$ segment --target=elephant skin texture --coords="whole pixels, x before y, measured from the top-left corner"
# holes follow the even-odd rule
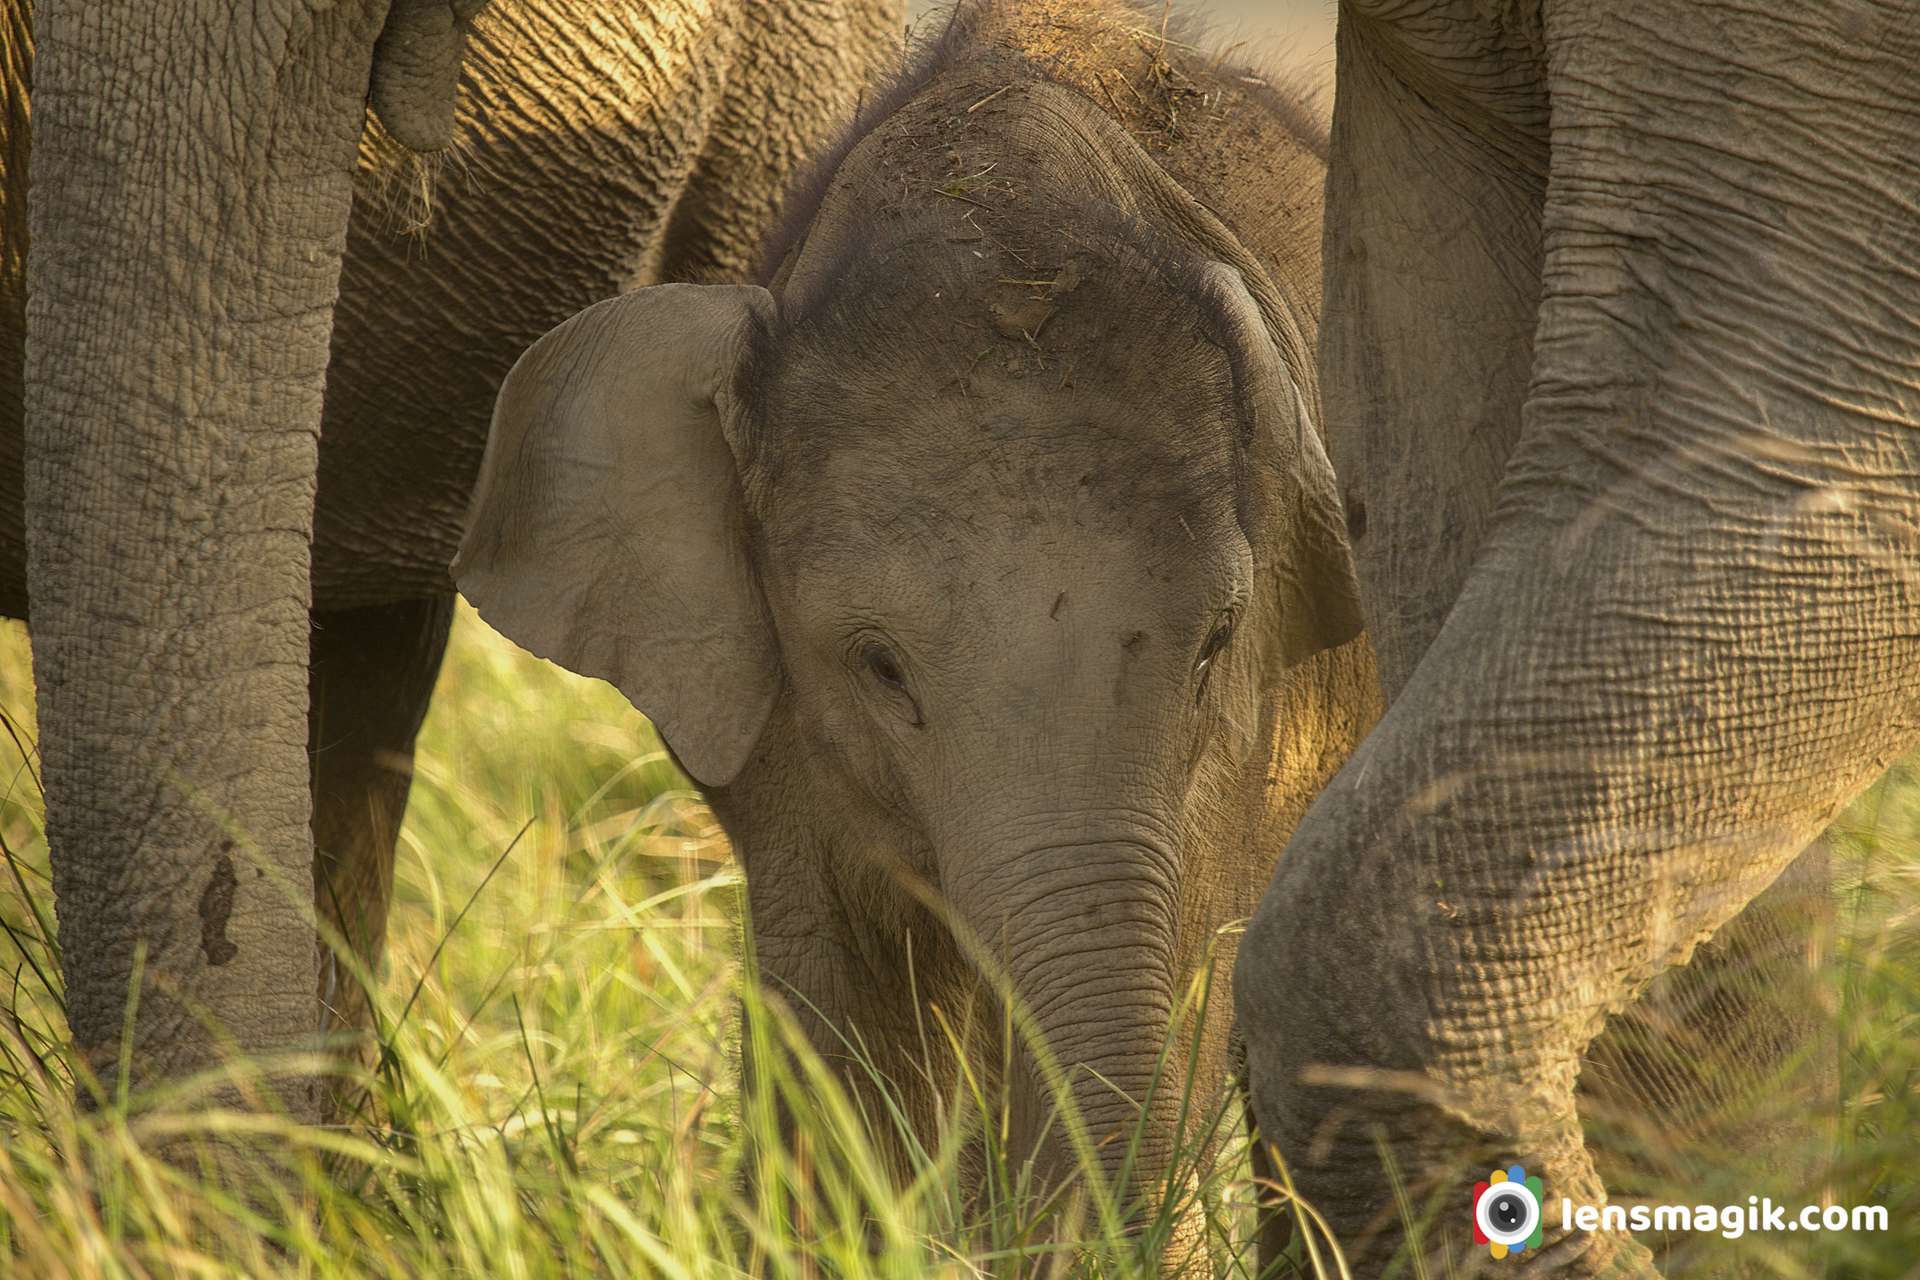
[[[96,1069],[116,1060],[137,954],[145,964],[131,1054],[136,1086],[208,1067],[231,1045],[255,1055],[311,1045],[317,1026],[356,1023],[361,992],[314,936],[313,910],[376,967],[411,749],[447,633],[453,556],[499,382],[524,346],[577,308],[643,282],[744,276],[786,190],[819,141],[846,125],[868,80],[898,62],[900,0],[734,0],[593,4],[578,0],[196,3],[8,1],[0,9],[5,114],[0,152],[0,609],[31,618],[49,829],[72,1033]],[[285,1098],[297,1116],[317,1114],[318,1090],[295,1080]]]
[[[1389,709],[1302,822],[1241,945],[1235,986],[1259,1128],[1343,1241],[1356,1275],[1379,1275],[1406,1243],[1381,1153],[1391,1153],[1411,1204],[1457,1206],[1486,1171],[1522,1162],[1555,1201],[1604,1199],[1574,1097],[1583,1052],[1606,1020],[1735,917],[1849,800],[1914,745],[1920,674],[1915,511],[1920,508],[1920,221],[1920,83],[1912,76],[1920,27],[1912,4],[1672,5],[1660,0],[1348,0],[1340,5],[1320,361],[1328,426]],[[1533,1274],[1651,1274],[1646,1249],[1626,1236],[1565,1230],[1550,1213]],[[1426,1237],[1431,1273],[1478,1274],[1510,1265],[1468,1245],[1465,1215],[1446,1207]],[[1673,1274],[1726,1274],[1706,1251]]]
[[[1377,714],[1378,696],[1319,419],[1314,371],[1323,139],[1309,110],[1258,77],[1158,39],[1158,8],[1044,1],[965,4],[861,122],[768,256],[768,288],[659,286],[586,310],[535,344],[504,385],[455,579],[485,618],[539,655],[615,683],[649,716],[712,802],[746,868],[753,952],[765,989],[785,1000],[857,1095],[872,1087],[845,1048],[856,1034],[922,1139],[961,1078],[938,1019],[956,1027],[971,1071],[1003,1087],[1012,1144],[1051,1182],[1077,1167],[1055,1101],[1083,1124],[1096,1176],[1136,1193],[1160,1183],[1182,1138],[1179,1095],[1191,1077],[1190,1117],[1212,1117],[1233,1078],[1228,984],[1235,930],[1300,814]],[[1187,1000],[1210,961],[1219,965],[1203,1016]]]

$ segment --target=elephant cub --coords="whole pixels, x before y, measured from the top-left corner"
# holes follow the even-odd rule
[[[1230,924],[1248,916],[1295,821],[1377,712],[1342,517],[1318,428],[1310,359],[1318,303],[1320,143],[1298,110],[1244,77],[1142,40],[1131,7],[1062,2],[966,5],[890,98],[864,120],[820,190],[792,213],[790,238],[768,287],[658,285],[590,307],[537,342],[505,380],[455,577],[485,619],[536,654],[616,684],[651,718],[719,815],[745,867],[757,963],[830,1058],[863,1044],[904,1115],[929,1128],[960,1077],[924,1004],[973,1020],[964,1038],[973,1076],[999,1082],[1011,1141],[1051,1179],[1091,1149],[1095,1175],[1147,1192],[1191,1155],[1229,1080]],[[1189,995],[1211,958],[1214,988],[1201,1011]],[[849,1087],[870,1089],[867,1069],[848,1064]]]

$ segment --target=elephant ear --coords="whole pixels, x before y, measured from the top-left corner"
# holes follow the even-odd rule
[[[579,673],[606,679],[653,721],[684,768],[703,785],[722,786],[737,776],[763,727],[780,682],[777,647],[750,564],[744,498],[728,434],[739,413],[736,385],[753,326],[768,324],[774,303],[763,288],[672,284],[647,288],[589,307],[544,336],[519,359],[501,388],[463,542],[451,569],[458,587],[490,624],[524,648]]]
[[[1282,353],[1282,341],[1304,361],[1310,348],[1284,316],[1270,317],[1259,307],[1239,269],[1216,261],[1205,269],[1205,283],[1226,331],[1219,335],[1229,354],[1242,411],[1251,420],[1250,461],[1263,509],[1260,522],[1274,531],[1264,571],[1271,576],[1278,600],[1281,666],[1290,667],[1353,638],[1364,629],[1359,590],[1336,478],[1299,380],[1310,375],[1304,367],[1297,379]]]

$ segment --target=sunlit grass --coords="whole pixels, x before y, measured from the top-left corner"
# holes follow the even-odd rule
[[[0,880],[0,1273],[33,1276],[883,1276],[1150,1275],[1171,1227],[1166,1215],[1141,1235],[1117,1232],[1115,1207],[1043,1205],[994,1145],[990,1089],[964,1080],[939,1131],[909,1144],[917,1176],[902,1190],[887,1176],[872,1129],[884,1129],[806,1053],[777,1055],[769,1093],[744,1102],[738,1076],[742,997],[741,884],[710,814],[665,757],[657,738],[616,692],[529,659],[463,613],[422,742],[398,869],[379,1015],[386,1048],[357,1125],[304,1132],[265,1118],[290,1173],[280,1203],[248,1203],[151,1156],[158,1141],[205,1121],[178,1107],[119,1107],[73,1108],[74,1062],[65,1045],[37,785],[30,769],[31,693],[22,631],[0,637],[0,703],[27,756],[0,735],[0,832],[9,851]],[[1899,777],[1856,806],[1843,839],[1842,928],[1833,971],[1844,1037],[1844,1135],[1833,1199],[1889,1204],[1894,1229],[1885,1236],[1832,1237],[1830,1275],[1920,1276],[1920,1031],[1920,788]],[[1251,1186],[1234,1141],[1208,1177],[1174,1179],[1206,1227],[1202,1271],[1251,1276]],[[777,1010],[749,1019],[753,1035],[792,1045],[788,1022]],[[1047,1209],[1074,1215],[1074,1231],[1047,1230]],[[776,1098],[800,1138],[778,1140]]]
[[[202,1121],[164,1107],[75,1111],[73,1065],[64,1045],[37,786],[15,751],[0,828],[14,857],[0,872],[0,953],[0,1255],[25,1275],[608,1276],[888,1276],[1148,1273],[1170,1227],[1123,1234],[1115,1211],[1081,1206],[1071,1245],[1056,1244],[1026,1173],[1004,1165],[979,1120],[995,1107],[980,1081],[960,1088],[943,1131],[913,1147],[917,1177],[896,1189],[868,1132],[890,1118],[865,1116],[775,1010],[753,1020],[756,1034],[787,1047],[764,1103],[743,1107],[738,1073],[742,994],[739,878],[710,814],[666,758],[650,727],[609,687],[572,678],[521,654],[463,614],[422,741],[401,852],[379,1013],[384,1045],[358,1125],[327,1131],[275,1129],[273,1145],[292,1170],[284,1204],[252,1207],[151,1157],[156,1139]],[[1252,1272],[1227,1253],[1250,1221],[1251,1189],[1233,1160],[1185,1190],[1210,1224],[1208,1269]],[[31,701],[24,642],[16,629],[0,662],[0,705],[29,745]],[[789,1146],[778,1141],[774,1098],[801,1137]],[[968,1142],[985,1142],[990,1173],[982,1178]]]

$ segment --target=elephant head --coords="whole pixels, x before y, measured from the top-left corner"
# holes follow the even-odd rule
[[[486,620],[534,652],[622,688],[721,807],[732,785],[774,777],[818,808],[865,805],[906,833],[897,856],[982,973],[1003,976],[1027,1026],[1013,1111],[1030,1142],[1047,1126],[1050,1052],[1110,1176],[1127,1164],[1124,1139],[1149,1091],[1197,939],[1183,936],[1182,903],[1213,870],[1193,847],[1232,783],[1265,769],[1259,703],[1285,669],[1357,630],[1351,572],[1327,462],[1301,390],[1238,269],[1098,235],[1061,246],[1053,280],[1012,289],[937,230],[851,254],[781,300],[757,287],[658,286],[597,305],[558,327],[524,355],[503,388],[455,579]],[[1160,1092],[1132,1166],[1143,1177],[1165,1162],[1178,1088]],[[783,705],[801,740],[773,747],[762,736]]]

